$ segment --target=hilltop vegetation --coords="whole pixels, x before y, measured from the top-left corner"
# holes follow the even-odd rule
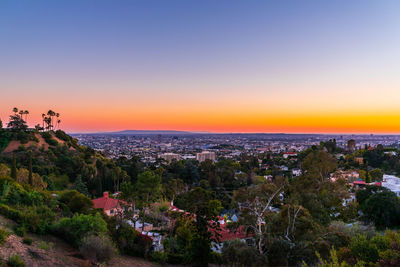
[[[297,158],[285,158],[280,154],[242,155],[236,159],[219,158],[217,162],[189,160],[166,162],[160,159],[146,166],[136,157],[113,160],[90,148],[78,145],[78,141],[54,126],[54,118],[61,117],[51,110],[43,118],[43,125],[29,130],[22,117],[27,115],[25,111],[21,113],[14,110],[6,129],[0,129],[0,138],[3,150],[0,156],[0,214],[14,221],[13,233],[23,236],[34,234],[40,236],[53,235],[64,240],[92,262],[110,262],[117,253],[151,259],[160,263],[206,265],[210,263],[222,263],[240,266],[299,266],[303,264],[330,266],[335,262],[340,262],[342,266],[352,265],[363,266],[392,266],[400,263],[400,235],[396,230],[400,225],[400,202],[395,194],[381,187],[367,186],[357,191],[349,187],[349,181],[340,176],[336,179],[337,172],[354,171],[366,182],[381,181],[384,172],[396,173],[399,162],[398,154],[390,155],[381,147],[350,152],[337,148],[333,139],[299,153]],[[124,210],[109,218],[102,210],[94,209],[91,199],[102,195],[104,191],[117,192]],[[136,231],[132,225],[140,222],[149,222],[157,228],[158,233],[163,234],[162,250],[154,251],[151,238]],[[227,222],[224,227],[232,233],[241,232],[249,242],[231,239],[221,243],[221,220]],[[279,165],[302,169],[300,176],[293,176],[291,172],[280,169]],[[220,254],[211,250],[216,244],[222,244]],[[356,195],[356,200],[343,205],[352,193]],[[0,241],[9,237],[0,231]],[[171,210],[170,202],[174,202],[175,208]],[[10,148],[10,144],[18,144],[18,147]],[[237,220],[229,220],[236,216]]]

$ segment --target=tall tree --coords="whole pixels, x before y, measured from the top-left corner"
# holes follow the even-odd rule
[[[220,226],[217,217],[220,213],[222,209],[222,205],[218,200],[214,200],[212,192],[204,190],[203,188],[198,187],[193,190],[185,193],[185,205],[188,211],[195,214],[195,231],[193,234],[193,239],[191,243],[191,248],[190,248],[192,260],[201,266],[207,266],[210,259],[211,251],[211,245],[212,241],[216,241],[218,244]]]
[[[146,171],[138,175],[138,179],[137,184],[136,182],[138,192],[140,195],[143,201],[147,204],[151,201],[152,201],[156,200],[159,196],[161,192],[161,175],[153,171]]]
[[[240,219],[241,223],[251,230],[255,235],[257,245],[257,249],[261,256],[264,254],[264,243],[267,231],[268,231],[267,226],[268,215],[271,213],[271,209],[274,203],[277,203],[278,197],[282,190],[284,185],[277,186],[273,184],[261,184],[251,187],[243,188],[235,192],[234,197],[235,201],[237,202],[242,214]]]

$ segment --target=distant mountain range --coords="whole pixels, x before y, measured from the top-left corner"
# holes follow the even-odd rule
[[[97,134],[116,135],[159,135],[157,134],[166,135],[180,135],[197,134],[197,132],[178,131],[172,130],[124,130],[122,131],[108,132],[104,132],[94,133],[92,134]]]
[[[367,134],[353,134],[323,133],[264,133],[260,132],[248,133],[233,132],[219,133],[204,131],[189,131],[167,130],[125,130],[121,131],[105,132],[83,133],[69,133],[72,135],[127,135],[204,135],[224,135],[257,136],[262,136],[286,138],[291,137],[297,138],[301,138],[313,136],[320,136],[336,138],[340,138],[352,136],[352,137],[361,136],[391,136],[391,135]],[[399,135],[392,135],[395,136]]]

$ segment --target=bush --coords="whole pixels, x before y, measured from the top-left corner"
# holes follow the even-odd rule
[[[23,218],[23,217],[22,213],[18,210],[11,208],[7,205],[3,204],[0,204],[0,214],[1,214],[7,218],[13,220],[18,223],[22,222]]]
[[[67,142],[70,141],[71,137],[65,133],[65,132],[61,130],[57,130],[55,133],[56,137],[59,138],[59,139]]]
[[[162,265],[163,265],[167,262],[168,258],[168,254],[167,254],[163,252],[156,251],[151,254],[151,260],[156,262]]]
[[[116,218],[111,218],[108,224],[109,230],[114,241],[121,253],[133,256],[146,257],[152,245],[152,240],[148,237],[143,235],[136,231],[133,227],[128,224],[124,222],[118,222],[117,224]]]
[[[71,190],[69,191],[65,191],[60,194],[59,201],[63,203],[68,207],[71,212],[76,213],[82,213],[87,214],[93,206],[93,203],[89,198],[75,190]]]
[[[38,243],[38,247],[41,249],[48,251],[52,249],[54,245],[54,243],[50,242],[48,243],[44,241],[42,241]]]
[[[72,218],[62,218],[54,227],[54,232],[66,240],[72,243],[75,247],[79,247],[81,243],[83,237],[89,234],[97,235],[101,235],[107,233],[107,224],[98,212],[94,215],[75,214]]]
[[[52,135],[48,132],[42,132],[41,134],[44,140],[51,146],[57,146],[58,142],[56,140],[52,139]]]
[[[5,230],[0,228],[0,244],[4,244],[5,243],[7,239],[10,234],[9,232]]]
[[[82,255],[86,258],[96,262],[106,262],[110,260],[116,253],[116,249],[109,237],[104,235],[100,236],[93,235],[89,235],[83,239],[80,247],[80,251]]]
[[[8,265],[8,266],[13,267],[24,267],[26,266],[24,261],[23,260],[19,255],[15,254],[14,254],[10,256],[9,255],[8,262],[7,261]]]
[[[27,245],[31,245],[33,242],[34,241],[30,238],[24,238],[22,242]]]
[[[46,206],[41,206],[37,207],[35,206],[33,207],[27,207],[23,210],[24,214],[23,224],[29,228],[27,229],[31,231],[31,232],[40,234],[44,234],[48,233],[56,217],[55,212]]]
[[[24,237],[26,233],[26,228],[23,226],[18,226],[14,228],[14,233],[17,235],[21,237]]]
[[[17,140],[19,140],[22,144],[26,144],[29,140],[29,133],[28,133],[24,131],[19,131],[16,135]]]

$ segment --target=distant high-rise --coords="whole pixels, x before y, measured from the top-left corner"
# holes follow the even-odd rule
[[[347,143],[347,146],[348,150],[352,152],[355,151],[356,147],[356,143],[354,139],[350,139]]]
[[[171,160],[178,160],[176,161],[180,160],[180,155],[175,153],[164,153],[159,156],[159,158],[162,158],[170,163],[173,161]]]
[[[215,161],[216,157],[215,152],[206,151],[202,151],[204,152],[198,153],[196,155],[196,159],[200,162],[202,162],[208,159],[209,160]]]

